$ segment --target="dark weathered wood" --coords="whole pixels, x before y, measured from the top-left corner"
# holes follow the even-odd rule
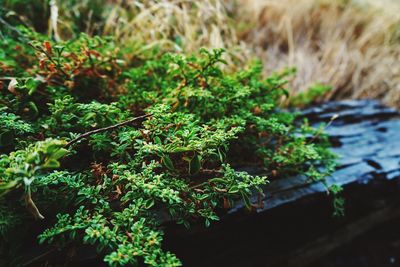
[[[316,108],[311,108],[303,111],[303,116],[308,118],[315,125],[329,122],[333,116],[339,115],[326,130],[335,147],[331,150],[339,156],[339,166],[337,170],[328,180],[328,185],[336,184],[344,186],[353,183],[367,183],[376,178],[390,180],[400,177],[400,113],[394,109],[388,108],[381,105],[376,101],[368,100],[350,101],[332,102],[326,103]],[[321,183],[312,183],[302,176],[274,180],[265,190],[264,208],[257,211],[261,212],[291,202],[306,196],[326,192],[326,187]],[[243,204],[239,203],[230,212],[234,212],[243,208]]]
[[[352,222],[345,226],[334,232],[328,233],[309,243],[286,256],[289,259],[287,265],[293,267],[302,267],[307,266],[316,260],[326,255],[335,249],[349,242],[358,236],[369,230],[375,226],[383,223],[392,219],[400,217],[400,210],[398,205],[391,205],[381,209],[361,218],[354,222]],[[279,263],[275,266],[280,266],[285,263]]]
[[[400,202],[400,115],[398,111],[381,105],[376,101],[363,100],[359,101],[346,101],[325,103],[319,106],[303,110],[302,114],[315,125],[329,122],[336,113],[340,116],[326,129],[334,146],[333,151],[340,156],[338,169],[328,180],[328,184],[339,184],[345,187],[346,209],[346,217],[339,219],[333,219],[330,198],[326,193],[326,187],[321,183],[314,183],[301,176],[273,181],[265,190],[264,208],[250,214],[245,210],[243,204],[239,203],[225,215],[220,223],[205,231],[201,226],[189,232],[173,227],[167,228],[167,240],[172,251],[182,258],[186,266],[306,266],[380,223],[398,215],[395,208]]]

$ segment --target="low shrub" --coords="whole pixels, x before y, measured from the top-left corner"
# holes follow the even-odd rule
[[[69,41],[56,43],[22,28],[16,28],[5,33],[1,55],[4,59],[0,69],[1,84],[0,91],[1,114],[0,119],[0,215],[1,254],[16,266],[23,261],[17,257],[23,250],[20,245],[34,237],[50,251],[57,250],[74,251],[88,245],[93,247],[109,266],[117,266],[145,264],[152,266],[177,266],[181,264],[177,257],[162,247],[163,225],[170,220],[187,227],[201,221],[207,226],[218,218],[238,200],[242,200],[250,210],[259,208],[262,202],[252,203],[249,197],[255,194],[262,195],[262,190],[269,180],[296,175],[305,175],[314,180],[323,180],[334,168],[334,155],[329,152],[327,139],[320,129],[314,129],[305,121],[299,122],[294,114],[279,108],[279,102],[289,94],[285,88],[289,72],[273,74],[264,80],[261,75],[262,65],[257,62],[238,71],[223,70],[223,50],[202,50],[190,56],[158,53],[142,55],[128,49],[120,49],[118,44],[110,38],[90,37],[84,35]],[[249,165],[261,167],[265,176],[254,176],[236,170]]]

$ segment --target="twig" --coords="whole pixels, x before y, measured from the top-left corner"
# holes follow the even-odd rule
[[[333,123],[333,121],[339,117],[339,114],[334,114],[331,118],[329,122],[321,129],[319,129],[313,138],[312,137],[308,143],[310,143],[316,140],[322,133],[324,131]]]
[[[37,261],[42,259],[43,258],[56,251],[57,250],[56,248],[52,248],[52,249],[41,254],[32,259],[31,259],[23,264],[21,265],[24,266],[28,266]]]
[[[93,130],[85,133],[70,141],[66,144],[66,146],[70,146],[75,143],[82,139],[89,137],[89,136],[94,134],[111,130],[127,125],[137,120],[151,116],[151,114],[144,114],[146,115],[139,116],[126,121],[124,121],[120,123],[106,127]]]
[[[197,189],[202,187],[210,183],[208,182],[210,181],[207,181],[202,183],[189,187],[190,191],[191,190]]]
[[[15,79],[22,80],[27,80],[31,78],[32,77],[0,77],[0,80],[11,80]]]
[[[33,201],[31,195],[31,191],[29,185],[27,191],[25,195],[25,199],[26,205],[29,211],[34,217],[37,220],[43,220],[44,218],[44,217],[40,212],[36,205]]]

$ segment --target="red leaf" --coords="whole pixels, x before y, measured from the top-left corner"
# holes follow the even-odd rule
[[[43,44],[47,53],[52,54],[52,48],[50,42],[46,41],[45,40]]]

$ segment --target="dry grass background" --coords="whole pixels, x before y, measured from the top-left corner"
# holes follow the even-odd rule
[[[252,57],[244,42],[239,40],[233,20],[229,13],[233,2],[230,3],[218,0],[204,0],[200,1],[186,0],[148,0],[144,1],[134,0],[127,1],[121,0],[102,1],[105,6],[102,11],[97,11],[97,17],[102,16],[102,19],[96,22],[88,20],[85,30],[90,35],[97,30],[101,34],[114,36],[124,45],[134,46],[138,48],[138,53],[149,48],[156,47],[162,52],[169,51],[191,53],[198,51],[200,47],[213,48],[226,48],[228,52],[225,56],[229,67],[242,66]],[[88,13],[87,8],[94,0],[84,0],[74,5],[72,9],[61,2],[59,6],[61,21],[68,22],[74,17],[74,13],[84,10]],[[71,29],[65,26],[61,31],[66,36],[71,36]],[[72,23],[62,23],[67,26]]]
[[[129,40],[133,39],[152,45],[157,44],[167,50],[173,50],[189,52],[193,52],[203,46],[214,48],[226,47],[230,47],[234,46],[237,40],[236,34],[225,11],[225,6],[219,1],[208,0],[202,1],[162,0],[160,1],[154,0],[148,1],[128,1],[125,6],[115,6],[112,10],[107,19],[104,29],[104,34],[112,34],[119,39]]]
[[[398,37],[400,10],[400,5],[393,1],[388,1],[387,5],[375,3],[369,4],[364,0],[358,2],[333,0],[238,0],[240,8],[237,12],[238,19],[249,24],[248,29],[239,33],[241,38],[249,44],[263,61],[267,72],[286,66],[295,66],[298,70],[297,76],[292,82],[292,89],[296,92],[304,91],[315,82],[332,85],[333,89],[323,99],[362,98],[375,98],[382,99],[384,103],[395,106],[400,107],[400,47]]]

